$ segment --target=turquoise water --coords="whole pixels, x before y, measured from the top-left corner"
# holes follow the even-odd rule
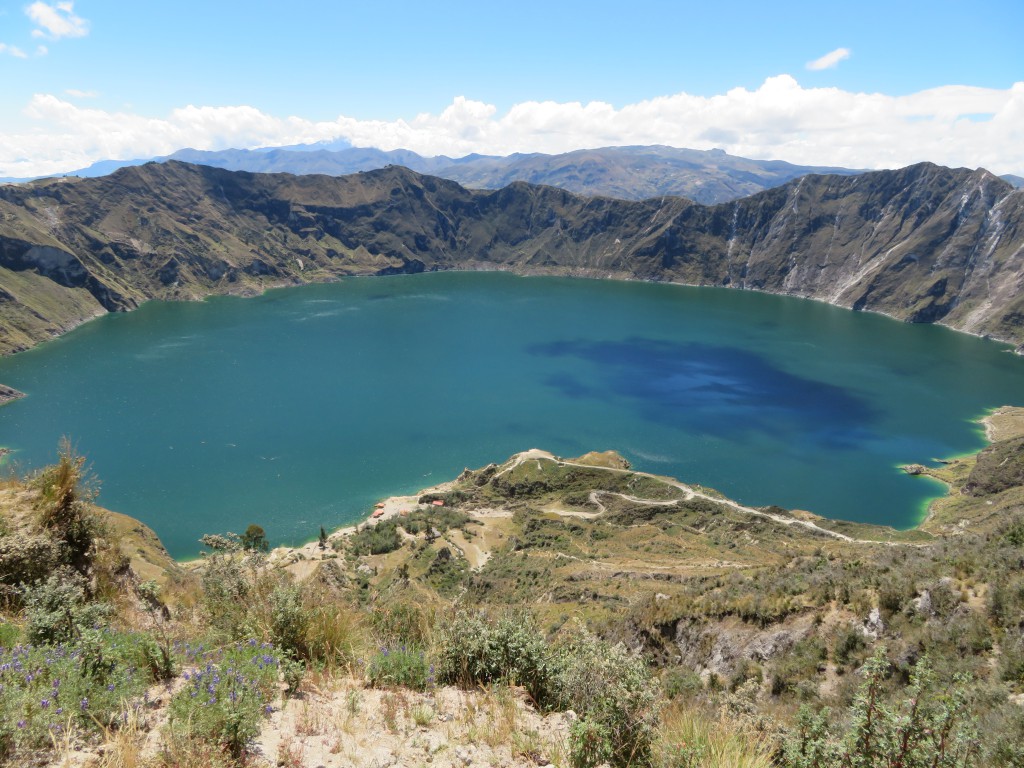
[[[720,289],[467,273],[349,279],[341,283],[276,290],[257,298],[218,297],[199,303],[151,303],[128,315],[109,315],[27,353],[0,361],[0,380],[30,395],[0,409],[0,445],[9,445],[22,468],[52,462],[60,436],[69,435],[102,481],[101,503],[151,524],[176,557],[195,555],[200,535],[262,524],[274,542],[298,542],[361,517],[379,497],[416,490],[533,446],[571,457],[590,450],[618,449],[639,468],[709,485],[745,503],[808,509],[827,516],[907,527],[917,522],[927,499],[942,492],[934,483],[900,473],[896,466],[977,450],[984,442],[973,420],[989,408],[1024,401],[1024,361],[1000,345],[931,326],[914,326],[804,300]]]

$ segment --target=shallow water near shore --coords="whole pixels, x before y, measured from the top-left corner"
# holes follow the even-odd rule
[[[339,283],[274,290],[255,298],[216,297],[200,303],[149,303],[131,314],[106,316],[27,353],[0,361],[0,381],[29,395],[0,409],[0,442],[23,469],[52,462],[60,436],[69,435],[103,482],[99,503],[149,523],[176,557],[193,556],[201,534],[263,525],[274,544],[297,543],[363,517],[378,498],[417,490],[533,446],[571,457],[592,450],[616,449],[641,469],[716,488],[743,503],[807,509],[829,517],[908,527],[918,522],[928,499],[944,492],[935,482],[905,476],[897,466],[975,451],[985,443],[975,418],[1001,404],[1024,404],[1024,361],[1001,345],[932,326],[914,326],[809,301],[733,290],[561,278],[525,278],[493,273],[444,273],[348,280]]]

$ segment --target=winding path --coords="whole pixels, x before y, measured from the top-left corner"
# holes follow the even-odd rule
[[[685,494],[684,502],[698,498],[727,506],[746,514],[767,519],[786,526],[798,526],[841,541],[853,543],[888,544],[901,543],[859,539],[827,529],[812,522],[766,512],[742,505],[729,499],[716,497],[697,490],[681,482],[643,472],[562,460],[550,453],[539,449],[531,449],[517,455],[508,465],[494,476],[499,477],[511,471],[525,462],[531,460],[552,462],[560,466],[572,466],[590,470],[595,470],[646,477],[676,488]],[[650,505],[673,506],[680,500],[649,500],[610,491],[592,491],[590,497],[599,507],[602,513],[606,509],[596,496],[603,495],[616,495],[631,501]]]

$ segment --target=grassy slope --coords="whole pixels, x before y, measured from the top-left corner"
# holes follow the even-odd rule
[[[1020,486],[975,496],[958,492],[971,476],[992,484],[1016,476],[1012,464],[1022,410],[1003,411],[993,420],[993,434],[1001,438],[981,457],[941,469],[955,485],[956,526],[938,522],[952,517],[940,511],[933,515],[931,530],[900,541],[896,533],[863,525],[842,529],[857,536],[853,541],[819,529],[828,521],[794,517],[781,508],[744,509],[711,490],[633,471],[613,452],[565,460],[535,450],[462,475],[457,480],[424,493],[411,514],[366,527],[302,563],[307,597],[334,614],[363,605],[363,619],[391,642],[410,630],[410,617],[436,632],[450,600],[492,609],[530,605],[546,629],[555,630],[575,615],[607,635],[643,649],[661,668],[667,692],[682,691],[698,722],[711,723],[700,708],[741,706],[746,737],[775,743],[801,700],[842,709],[851,701],[859,669],[876,643],[890,648],[894,686],[923,651],[932,656],[943,679],[957,670],[969,674],[976,689],[972,705],[988,719],[991,742],[1005,743],[1015,709],[1007,696],[1024,688],[1024,679],[1014,679],[1014,584],[1024,587],[1012,564],[1021,525]],[[105,539],[114,556],[128,556],[139,579],[179,575],[150,530],[127,517],[109,514]],[[0,519],[7,531],[32,525],[34,494],[25,484],[10,480],[0,491]],[[334,683],[310,673],[309,701],[342,710],[362,681],[345,681],[343,692],[323,698]],[[180,632],[195,632],[189,607],[173,608]],[[396,545],[375,555],[361,547],[386,538],[391,525]],[[319,730],[299,721],[291,737],[297,742]],[[993,592],[1000,590],[1002,609],[994,611]],[[1004,532],[1016,515],[1018,531]],[[292,570],[287,558],[272,561]]]
[[[950,495],[936,502],[926,523],[916,530],[900,531],[881,526],[830,520],[774,508],[750,511],[705,488],[684,486],[671,479],[634,472],[615,454],[591,454],[576,460],[560,460],[530,451],[504,463],[465,473],[442,491],[426,494],[420,501],[445,500],[447,509],[465,513],[465,523],[429,542],[424,534],[411,535],[399,528],[402,547],[382,555],[348,555],[350,565],[365,564],[375,572],[370,581],[378,588],[395,583],[402,568],[408,577],[453,595],[463,590],[470,598],[493,604],[540,600],[554,616],[567,609],[605,620],[657,592],[665,598],[691,593],[693,582],[782,567],[796,559],[824,554],[834,558],[872,561],[891,551],[892,545],[917,547],[936,542],[936,536],[989,531],[1024,507],[1024,487],[1013,487],[999,493],[973,497],[959,492],[976,460],[968,457],[928,473],[953,484]],[[998,435],[1011,434],[1024,409],[1010,409],[993,418]],[[452,561],[437,562],[442,548],[452,553]],[[796,596],[792,606],[811,605]]]

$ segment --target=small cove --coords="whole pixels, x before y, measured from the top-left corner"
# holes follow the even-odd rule
[[[973,419],[1001,404],[1022,404],[1024,361],[1005,346],[933,326],[914,326],[809,301],[733,290],[561,278],[525,278],[493,273],[443,273],[348,280],[339,283],[275,290],[255,298],[218,297],[194,304],[151,302],[134,313],[102,317],[53,342],[0,362],[0,381],[29,395],[0,409],[0,441],[24,469],[52,462],[60,435],[69,435],[103,482],[100,503],[152,525],[176,558],[195,555],[200,534],[263,525],[274,543],[297,543],[361,518],[379,497],[416,490],[533,446],[571,457],[590,450],[617,449],[639,468],[716,488],[743,503],[807,509],[831,517],[909,528],[941,487],[898,471],[897,465],[976,451],[985,441]]]

